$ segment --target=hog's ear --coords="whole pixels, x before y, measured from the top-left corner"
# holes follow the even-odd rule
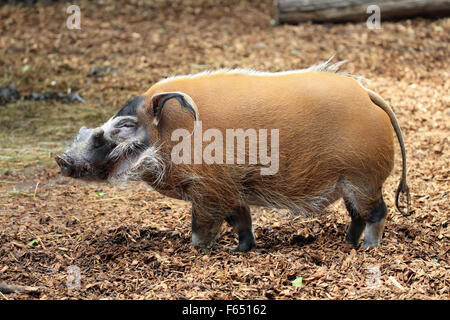
[[[153,124],[157,127],[159,123],[161,118],[163,108],[166,102],[171,99],[176,99],[179,103],[183,112],[185,108],[186,110],[193,115],[195,121],[198,121],[198,111],[197,107],[192,98],[188,95],[184,93],[180,92],[162,92],[164,93],[159,93],[152,96],[150,105],[153,116]]]

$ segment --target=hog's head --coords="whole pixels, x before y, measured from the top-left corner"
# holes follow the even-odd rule
[[[100,127],[89,129],[83,126],[66,152],[55,157],[57,163],[61,169],[61,173],[65,176],[90,180],[111,180],[125,178],[125,179],[134,178],[139,181],[144,173],[156,182],[161,182],[165,173],[166,158],[158,152],[161,143],[154,133],[160,122],[164,104],[173,97],[197,119],[197,109],[191,98],[183,93],[174,92],[156,94],[151,97],[140,96],[132,98],[116,114]]]

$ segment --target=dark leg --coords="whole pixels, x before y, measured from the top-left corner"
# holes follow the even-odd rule
[[[192,231],[191,242],[193,246],[200,247],[206,247],[210,246],[215,239],[220,230],[223,220],[219,215],[206,214],[202,212],[200,208],[192,208]]]
[[[375,247],[379,246],[382,236],[384,228],[387,213],[387,209],[384,201],[382,197],[376,203],[376,204],[372,209],[369,214],[367,218],[367,223],[364,234],[364,238],[363,249],[371,246]]]
[[[346,235],[346,240],[356,247],[358,246],[360,239],[365,227],[366,227],[366,223],[359,214],[354,206],[351,202],[351,201],[345,198],[344,197],[344,202],[347,209],[352,219]]]
[[[235,251],[246,252],[256,246],[255,237],[252,228],[252,219],[250,214],[250,210],[248,206],[241,206],[234,209],[233,213],[225,219],[230,226],[232,226],[236,233],[238,234],[239,244]]]

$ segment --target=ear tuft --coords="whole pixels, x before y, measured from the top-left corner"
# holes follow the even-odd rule
[[[153,124],[157,127],[161,119],[162,111],[164,105],[168,100],[172,99],[176,99],[179,103],[183,110],[185,109],[193,115],[195,121],[198,121],[198,110],[192,98],[188,95],[184,93],[180,92],[165,92],[163,93],[159,93],[152,96],[151,101],[151,109],[154,117]]]

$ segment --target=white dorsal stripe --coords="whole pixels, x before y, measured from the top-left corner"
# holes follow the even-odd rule
[[[351,77],[359,81],[363,81],[367,79],[360,76],[354,75],[347,73],[343,72],[339,72],[339,68],[348,60],[341,61],[334,63],[330,63],[334,56],[328,60],[324,62],[314,65],[304,69],[299,69],[286,71],[276,72],[268,72],[251,69],[242,68],[232,69],[222,68],[224,69],[212,70],[204,71],[199,73],[186,75],[172,76],[159,81],[157,84],[161,84],[172,81],[176,79],[190,79],[202,77],[206,77],[219,74],[241,74],[245,75],[268,76],[276,76],[299,73],[312,72],[318,72],[335,73]]]

